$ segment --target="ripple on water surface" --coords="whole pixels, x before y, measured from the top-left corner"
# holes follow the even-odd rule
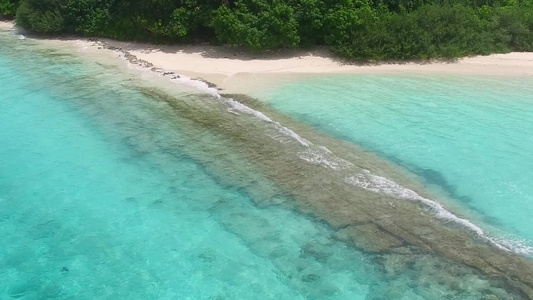
[[[412,252],[400,241],[384,238],[384,243],[397,250],[386,253],[362,237],[376,228],[370,224],[339,229],[299,212],[289,192],[269,176],[277,172],[266,162],[257,162],[280,142],[291,146],[286,133],[272,134],[271,145],[264,144],[265,152],[238,150],[233,143],[252,140],[245,132],[233,132],[241,128],[253,128],[258,120],[238,119],[232,123],[225,122],[234,111],[217,120],[216,108],[222,104],[205,95],[196,95],[185,87],[174,94],[176,106],[137,84],[131,76],[118,71],[116,67],[84,62],[73,56],[40,49],[29,40],[22,40],[23,54],[12,44],[0,43],[0,181],[0,290],[0,298],[15,299],[233,299],[421,299],[506,297],[505,291],[476,272],[430,254]],[[278,132],[280,124],[272,123],[270,132]],[[323,177],[321,184],[327,186],[329,179]],[[231,131],[234,139],[224,138]],[[303,162],[294,151],[294,159]],[[284,178],[291,184],[295,178]],[[350,240],[360,234],[361,240]]]
[[[264,97],[276,108],[339,138],[360,145],[415,174],[432,190],[445,198],[452,199],[449,203],[471,213],[470,217],[486,225],[497,236],[511,241],[515,250],[527,252],[533,250],[533,228],[530,224],[530,218],[533,213],[533,160],[531,156],[533,152],[533,97],[533,78],[513,76],[391,75],[336,75],[329,78],[312,79],[290,84]]]
[[[108,86],[103,90],[96,73],[112,71],[80,63],[60,64],[74,57],[53,58],[55,65],[38,65],[40,57],[28,58],[32,71],[20,61],[10,62],[4,56],[0,61],[2,87],[0,115],[1,132],[0,167],[0,229],[3,239],[0,249],[1,298],[43,299],[56,297],[82,299],[284,299],[365,297],[374,275],[363,255],[330,238],[328,230],[289,210],[256,206],[245,191],[228,185],[211,176],[201,163],[190,158],[184,144],[189,141],[180,134],[180,122],[175,123],[170,107],[145,97],[134,89],[121,87],[117,79],[109,86],[112,75],[102,78]],[[201,137],[204,142],[216,143],[216,138],[205,131]],[[61,68],[63,76],[53,77],[53,73]],[[347,264],[350,260],[355,273]]]

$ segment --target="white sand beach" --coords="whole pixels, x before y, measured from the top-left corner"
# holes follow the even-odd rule
[[[179,45],[169,46],[127,42],[121,42],[104,39],[100,40],[111,46],[119,47],[140,59],[152,63],[155,67],[171,72],[205,80],[215,84],[226,93],[249,93],[273,84],[302,77],[316,76],[322,74],[348,73],[361,74],[406,73],[505,75],[533,75],[533,52],[521,53],[516,52],[483,56],[468,57],[448,62],[439,61],[423,63],[410,62],[398,63],[367,64],[365,65],[348,63],[337,58],[326,49],[300,50],[284,50],[265,53],[251,53],[241,49],[222,46],[200,45]],[[101,55],[105,52],[114,53],[105,49],[98,43],[84,39],[67,39],[65,40],[47,40],[47,42],[60,43],[64,46],[76,46],[80,51],[89,53],[95,51]],[[0,28],[5,29],[13,28],[14,22],[0,22]]]
[[[8,29],[13,28],[13,22],[11,21],[1,21],[0,19],[0,29]]]
[[[315,76],[323,74],[347,73],[356,74],[411,73],[469,74],[490,75],[528,75],[533,76],[533,53],[512,53],[470,57],[450,62],[444,62],[440,61],[424,63],[390,63],[361,65],[347,63],[337,58],[326,49],[302,50],[287,50],[268,53],[252,53],[230,47],[205,45],[199,46],[185,45],[165,46],[104,40],[107,44],[121,48],[142,60],[148,61],[158,68],[195,78],[200,78],[213,83],[227,93],[241,93],[250,94],[277,84],[303,77]]]

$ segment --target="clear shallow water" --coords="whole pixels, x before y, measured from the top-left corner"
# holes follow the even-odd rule
[[[174,100],[166,102],[154,96],[156,88],[145,89],[139,73],[122,70],[119,63],[82,61],[79,57],[43,48],[34,42],[0,34],[0,223],[0,299],[376,299],[480,299],[489,295],[507,296],[499,285],[492,286],[478,273],[429,254],[404,252],[384,253],[355,250],[351,244],[343,242],[331,226],[301,214],[290,205],[293,200],[259,169],[258,157],[247,155],[245,149],[236,149],[224,135],[246,136],[256,123],[260,128],[264,121],[243,117],[243,110],[217,110],[221,103],[183,85],[174,89]],[[279,125],[269,123],[269,145],[258,145],[270,150],[295,143]],[[327,185],[328,178],[323,178],[321,184]]]
[[[358,144],[419,176],[422,182],[438,194],[448,197],[466,212],[471,211],[478,222],[485,222],[485,228],[490,228],[498,236],[513,240],[517,249],[528,250],[533,244],[533,227],[531,223],[533,208],[533,78],[522,77],[419,75],[337,75],[327,78],[304,80],[281,88],[264,97],[274,107],[339,138]]]
[[[230,186],[212,176],[201,163],[187,155],[188,140],[170,108],[139,93],[134,87],[122,84],[128,80],[122,74],[99,65],[82,62],[71,56],[41,51],[15,55],[13,46],[0,45],[0,143],[0,237],[0,298],[7,299],[364,299],[372,287],[381,283],[367,257],[330,237],[328,229],[292,211],[276,207],[258,208],[242,188]],[[205,132],[202,137],[216,144],[216,138]]]

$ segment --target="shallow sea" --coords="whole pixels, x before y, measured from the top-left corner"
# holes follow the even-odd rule
[[[419,255],[417,261],[403,262],[397,256],[364,251],[339,238],[331,225],[293,204],[294,196],[264,163],[258,163],[266,153],[251,155],[235,146],[236,136],[245,139],[248,129],[266,122],[265,116],[232,102],[223,102],[202,90],[178,82],[172,89],[172,101],[164,101],[152,76],[111,63],[98,62],[65,52],[50,50],[37,42],[0,32],[0,283],[0,299],[402,299],[472,299],[505,294],[502,287],[491,285],[479,273],[435,274],[435,257]],[[432,191],[480,222],[495,236],[523,247],[531,244],[533,232],[527,217],[533,213],[532,192],[533,113],[531,80],[521,78],[388,76],[348,76],[309,80],[282,87],[263,98],[275,108],[337,138],[353,142],[416,175]],[[293,131],[270,119],[268,126],[269,147],[293,147],[294,139],[304,144]],[[463,274],[459,282],[451,282],[456,274]]]
[[[357,144],[416,175],[425,185],[460,209],[472,212],[473,217],[485,222],[495,235],[513,241],[515,247],[527,251],[533,249],[533,226],[530,221],[533,214],[533,77],[507,76],[403,74],[405,75],[337,75],[306,80],[288,84],[264,96],[272,106],[335,137]]]

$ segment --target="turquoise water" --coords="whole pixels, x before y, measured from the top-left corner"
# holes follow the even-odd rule
[[[533,227],[531,223],[533,208],[533,77],[453,75],[335,75],[325,78],[314,78],[286,85],[264,97],[274,107],[339,138],[358,144],[419,176],[420,180],[440,195],[450,198],[453,204],[468,210],[498,236],[512,241],[516,250],[529,250],[533,243]]]
[[[327,228],[289,210],[276,207],[257,207],[243,189],[226,184],[213,177],[201,162],[190,157],[187,148],[192,146],[169,107],[144,96],[131,86],[125,85],[123,75],[110,68],[80,61],[71,56],[50,52],[30,52],[31,44],[25,41],[26,54],[18,53],[13,45],[0,44],[0,211],[0,299],[364,299],[373,285],[379,284],[378,276],[364,255],[332,239]],[[204,133],[211,143],[216,139]]]
[[[295,180],[276,173],[275,168],[283,170],[274,156],[289,155],[300,173],[296,181],[305,184],[324,169],[297,158],[314,152],[290,152],[299,145],[294,139],[295,133],[277,123],[247,116],[244,109],[234,103],[229,107],[217,99],[184,85],[173,86],[171,100],[161,96],[162,83],[147,73],[129,70],[121,60],[85,59],[68,51],[52,50],[33,40],[20,40],[9,33],[0,33],[0,238],[0,299],[366,299],[478,299],[494,297],[511,300],[503,284],[486,278],[479,272],[431,254],[419,253],[415,248],[399,247],[390,252],[368,251],[372,246],[356,248],[338,235],[347,228],[336,228],[293,204],[296,197],[313,199],[312,195],[294,195],[284,187],[284,181]],[[258,137],[259,145],[249,145],[250,151],[241,148],[254,139],[246,136]],[[327,186],[329,178],[318,178],[320,185]],[[425,235],[432,228],[420,228]],[[264,131],[248,132],[265,127]]]

